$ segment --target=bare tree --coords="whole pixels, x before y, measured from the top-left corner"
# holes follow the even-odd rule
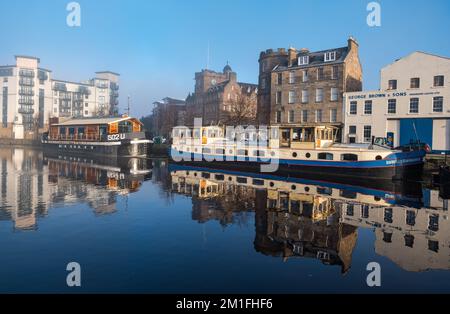
[[[242,125],[255,124],[256,120],[256,97],[253,95],[246,95],[240,94],[233,100],[227,103],[228,109],[223,120],[226,125]]]

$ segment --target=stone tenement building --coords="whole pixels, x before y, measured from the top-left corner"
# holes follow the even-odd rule
[[[262,124],[268,124],[282,126],[305,126],[324,125],[343,126],[343,116],[342,112],[343,92],[362,91],[362,71],[358,51],[359,45],[351,36],[346,47],[330,49],[311,53],[308,49],[297,50],[291,47],[287,50],[281,48],[276,51],[270,49],[260,53],[259,65],[260,65],[258,102],[257,106],[258,122]]]
[[[189,94],[186,100],[187,116],[187,124],[192,126],[194,118],[203,118],[203,125],[229,124],[238,110],[240,115],[243,113],[249,120],[256,119],[256,107],[258,86],[254,84],[244,83],[237,81],[237,75],[228,64],[224,68],[222,73],[213,71],[206,69],[195,74],[195,93]]]

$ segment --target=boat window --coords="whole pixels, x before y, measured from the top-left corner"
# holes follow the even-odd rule
[[[223,155],[225,155],[225,150],[223,149],[216,149],[216,154]]]
[[[264,157],[265,155],[265,151],[257,150],[256,150],[253,152],[254,156]]]
[[[318,155],[318,159],[323,160],[333,160],[334,156],[333,158],[333,154],[329,153],[319,153]]]
[[[249,156],[248,155],[248,150],[241,150],[243,149],[237,151],[237,155]]]
[[[224,179],[224,175],[218,174],[216,174],[215,177],[216,180],[223,181]]]
[[[339,196],[349,199],[356,199],[357,197],[357,193],[353,191],[345,190],[341,190],[339,194],[341,195]]]
[[[210,154],[211,152],[212,151],[208,148],[203,148],[203,153],[206,154]]]
[[[434,240],[428,240],[428,248],[429,250],[437,253],[439,250],[439,242]]]
[[[133,125],[131,121],[122,121],[120,122],[119,123],[119,133],[132,133],[133,131]]]
[[[264,185],[264,180],[258,179],[253,179],[253,185],[262,186]]]
[[[295,159],[298,155],[295,151],[292,155]]]
[[[210,173],[206,173],[202,172],[202,177],[206,179],[209,179],[210,177]]]
[[[414,237],[415,236],[411,235],[408,234],[404,236],[405,244],[406,247],[411,247],[411,249],[414,245]]]
[[[354,216],[354,205],[352,204],[348,204],[346,210],[346,215],[349,216]]]
[[[410,226],[414,226],[415,225],[416,217],[416,213],[414,211],[410,210],[409,209],[406,213],[406,224]]]
[[[78,134],[84,134],[85,132],[85,128],[83,127],[79,127],[78,130]]]
[[[70,127],[69,130],[69,135],[74,135],[75,133],[75,128],[74,127]]]
[[[384,232],[383,235],[383,241],[387,243],[391,243],[392,241],[392,233]]]
[[[342,161],[358,161],[358,155],[354,154],[342,154]]]
[[[327,187],[317,187],[317,192],[318,194],[327,195],[332,195],[332,189]]]
[[[375,159],[378,160],[382,160],[382,156],[378,155],[378,157],[377,155]]]
[[[245,184],[247,183],[247,178],[239,177],[237,177],[236,181],[238,182],[236,183]]]
[[[292,212],[298,215],[299,213],[300,215],[300,201],[296,200],[291,200],[291,202],[290,207]]]
[[[310,153],[306,153],[305,157],[306,155],[306,158],[310,158],[311,156],[311,154]]]

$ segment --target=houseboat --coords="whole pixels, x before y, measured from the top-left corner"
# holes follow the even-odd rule
[[[67,153],[89,154],[104,155],[111,157],[134,157],[145,156],[147,152],[147,146],[150,142],[142,130],[142,124],[138,119],[126,116],[121,117],[97,118],[71,119],[64,121],[52,120],[49,128],[49,132],[44,134],[42,141],[45,149]]]
[[[246,168],[259,167],[263,172],[261,165],[275,165],[276,167],[268,167],[264,169],[274,169],[292,174],[322,174],[328,177],[374,179],[402,179],[421,176],[425,151],[412,145],[397,150],[385,145],[383,141],[373,139],[370,144],[342,144],[336,142],[339,132],[338,128],[327,126],[273,128],[262,137],[260,132],[225,132],[224,128],[216,126],[208,126],[192,130],[179,128],[173,131],[173,143],[171,149],[171,158],[176,162],[200,163],[204,165],[222,165],[233,168],[240,167]]]

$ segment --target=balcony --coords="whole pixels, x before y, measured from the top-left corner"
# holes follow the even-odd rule
[[[110,85],[111,89],[114,91],[118,91],[119,89],[119,85],[116,83],[111,82]]]
[[[19,91],[19,95],[24,96],[34,96],[34,91],[32,90],[24,89],[20,89]]]
[[[48,75],[47,73],[43,71],[39,71],[38,74],[38,78],[39,80],[43,80],[44,81],[48,79]]]
[[[59,97],[61,100],[70,101],[72,98],[70,94],[60,94],[60,97]]]
[[[25,105],[18,107],[18,112],[22,114],[34,114],[34,110],[31,106]]]
[[[84,86],[80,86],[78,89],[78,93],[79,93],[83,95],[90,95],[91,93],[91,91],[89,90],[90,89]]]
[[[63,91],[63,92],[67,91],[67,88],[65,84],[63,83],[55,83],[53,87],[53,90],[59,91]]]
[[[119,97],[119,95],[118,91],[112,91],[111,96],[114,97]]]
[[[33,80],[28,78],[29,79],[23,79],[22,77],[19,81],[19,85],[24,86],[34,86],[34,82]]]
[[[35,75],[34,71],[30,70],[20,70],[19,72],[19,76],[23,77],[34,78],[35,76]]]
[[[18,101],[20,105],[34,105],[34,100],[30,98],[19,98],[19,101]]]

